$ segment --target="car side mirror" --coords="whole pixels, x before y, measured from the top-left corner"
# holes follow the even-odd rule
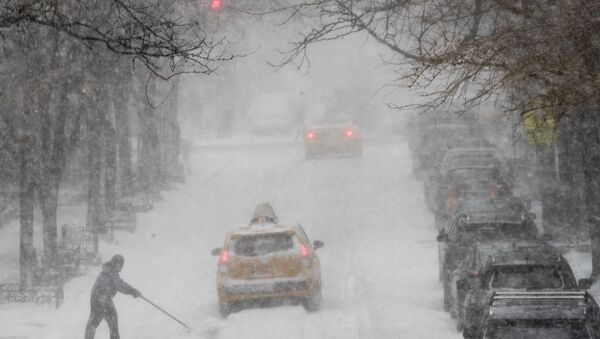
[[[313,245],[314,249],[318,249],[324,247],[324,242],[319,240],[315,240],[314,242],[313,240]]]
[[[529,212],[527,215],[531,220],[535,220],[536,218],[536,214],[534,213]]]
[[[541,238],[542,241],[551,241],[553,240],[553,236],[551,234],[545,233],[544,233]]]
[[[440,242],[444,242],[448,240],[448,236],[447,233],[442,230],[441,230],[436,238],[437,241]]]
[[[463,338],[468,339],[475,339],[477,335],[477,331],[476,327],[471,327],[469,328],[465,328],[463,331]]]
[[[592,284],[592,280],[588,278],[583,278],[578,280],[578,287],[583,290],[587,290],[591,288]]]
[[[221,254],[222,248],[213,248],[215,249],[211,250],[211,255],[214,256],[219,256]]]

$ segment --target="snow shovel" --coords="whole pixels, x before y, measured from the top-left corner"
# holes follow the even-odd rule
[[[140,295],[140,298],[147,302],[154,307],[159,310],[166,315],[180,324],[186,328],[186,332],[189,333],[193,330],[187,325],[166,311],[142,295]]]

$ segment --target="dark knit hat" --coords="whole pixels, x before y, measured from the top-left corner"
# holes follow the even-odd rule
[[[122,267],[124,264],[124,257],[121,255],[117,254],[112,257],[110,261],[113,265],[116,264],[117,264]]]

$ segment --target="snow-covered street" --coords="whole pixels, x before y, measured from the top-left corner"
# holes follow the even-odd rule
[[[122,295],[115,299],[123,338],[373,338],[460,338],[454,323],[441,307],[441,286],[437,280],[437,247],[432,216],[423,202],[422,185],[410,173],[410,159],[406,144],[394,142],[380,142],[367,145],[362,158],[333,158],[305,161],[300,145],[237,146],[196,148],[190,157],[190,172],[185,183],[163,195],[164,200],[148,213],[138,215],[138,231],[133,234],[119,232],[115,244],[101,244],[104,259],[121,252],[127,259],[121,276],[150,299],[194,328],[188,335],[182,327],[141,300]],[[258,309],[244,309],[223,320],[218,316],[215,280],[217,259],[209,254],[211,249],[222,245],[226,233],[238,224],[247,223],[255,204],[266,201],[271,202],[282,220],[299,221],[312,239],[324,240],[326,246],[318,252],[322,263],[323,294],[322,310],[312,314],[295,305]],[[99,270],[91,268],[85,276],[74,280],[65,287],[65,303],[58,311],[47,306],[1,305],[3,335],[32,338],[77,338],[82,336],[89,311],[89,292]],[[103,322],[96,333],[98,338],[107,337],[109,332]]]

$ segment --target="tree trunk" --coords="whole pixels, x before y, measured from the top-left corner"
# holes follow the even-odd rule
[[[116,134],[113,127],[105,121],[103,135],[104,135],[105,159],[105,189],[106,205],[110,212],[116,207],[117,162],[117,145]]]
[[[100,115],[99,98],[98,91],[91,89],[88,92],[91,97],[86,108],[88,112],[88,148],[89,170],[88,193],[88,201],[87,224],[95,234],[101,234],[106,233],[103,217],[103,207],[101,199],[102,156],[102,136],[103,122]]]
[[[40,198],[43,221],[43,231],[44,253],[45,263],[50,267],[55,268],[58,243],[57,211],[58,203],[58,190],[59,186],[56,180],[49,178],[44,179],[48,181],[41,184],[40,194]]]
[[[120,175],[119,181],[120,185],[119,189],[121,196],[131,196],[133,193],[133,183],[132,162],[130,138],[130,124],[129,113],[127,109],[126,101],[126,97],[115,97],[114,101],[115,103],[116,136],[118,144],[117,145],[117,159],[118,171]]]
[[[19,257],[20,259],[20,284],[21,288],[27,288],[32,286],[36,264],[35,250],[33,244],[34,218],[34,185],[35,137],[34,131],[35,127],[34,121],[36,100],[35,101],[36,87],[37,52],[34,35],[34,32],[27,32],[25,44],[25,84],[23,92],[23,115],[20,151],[20,249]]]

